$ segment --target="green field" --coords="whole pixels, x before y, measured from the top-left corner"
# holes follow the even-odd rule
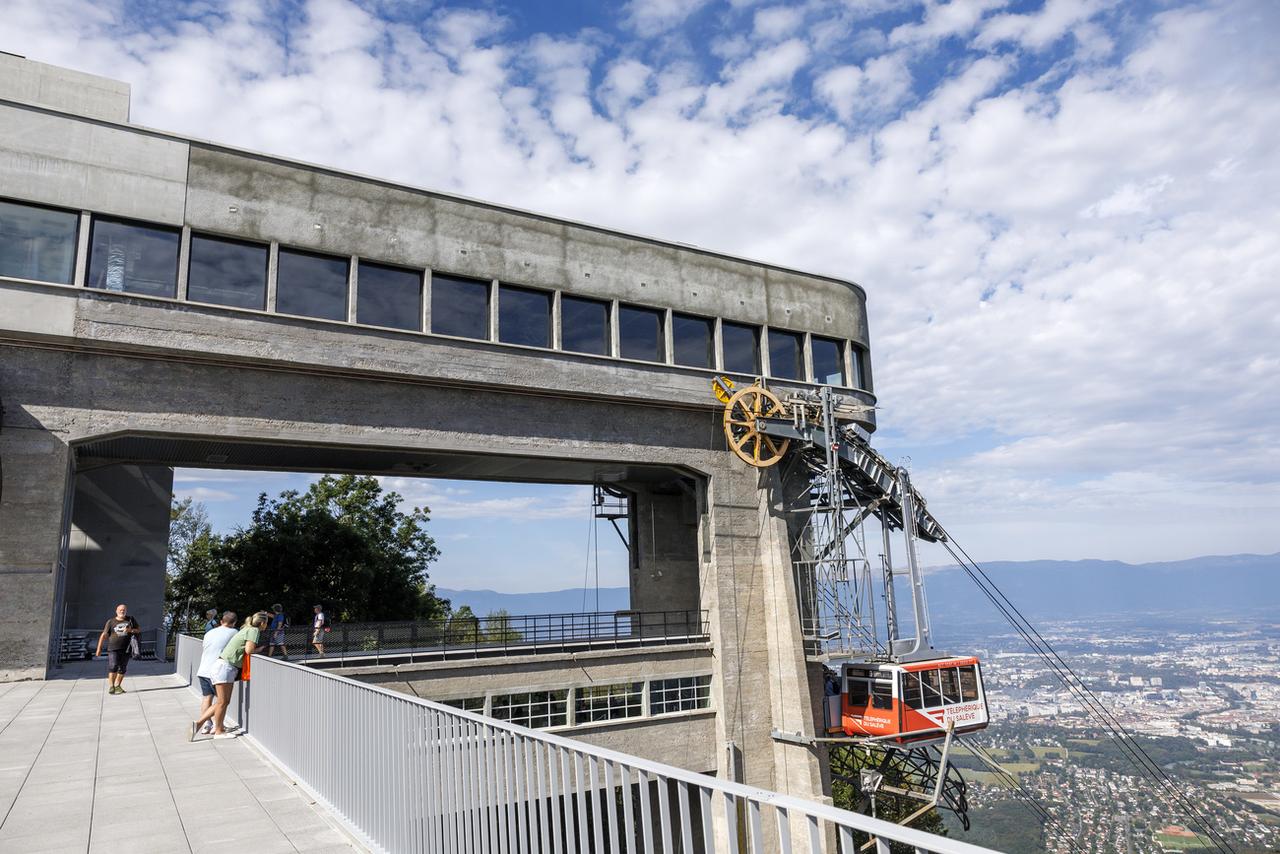
[[[1165,834],[1156,834],[1155,839],[1158,844],[1166,850],[1189,851],[1210,849],[1212,845],[1210,841],[1202,836],[1190,837],[1173,836]]]
[[[1051,757],[1060,758],[1069,758],[1069,753],[1068,749],[1064,747],[1048,746],[1031,746],[1030,749],[1038,759],[1042,759]]]

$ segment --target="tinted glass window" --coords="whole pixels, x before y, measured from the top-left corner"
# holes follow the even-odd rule
[[[499,286],[499,340],[507,343],[546,348],[551,346],[551,311],[552,295],[547,292],[507,286]]]
[[[411,270],[369,263],[360,262],[358,269],[357,302],[357,323],[417,331],[421,329],[421,298],[422,274]]]
[[[278,259],[276,308],[278,312],[330,320],[346,320],[348,315],[347,307],[349,259],[280,249]]]
[[[963,702],[969,702],[979,700],[977,684],[976,669],[974,665],[968,665],[959,668],[959,678],[961,698]]]
[[[813,336],[811,340],[812,358],[814,377],[815,381],[822,384],[842,386],[846,385],[844,369],[843,345],[840,341]]]
[[[567,296],[561,296],[561,345],[563,350],[574,352],[601,355],[608,355],[610,351],[609,304],[604,302]]]
[[[870,698],[870,680],[865,678],[850,678],[848,681],[848,701],[849,705],[854,707],[865,706],[868,702]]]
[[[479,339],[489,339],[489,282],[441,275],[432,275],[431,317],[431,331],[440,334]]]
[[[903,674],[902,685],[902,694],[904,701],[909,707],[918,709],[922,707],[922,687],[918,674],[908,672]]]
[[[66,284],[70,284],[73,278],[77,231],[79,216],[73,213],[0,201],[0,276]]]
[[[714,352],[713,321],[707,318],[678,314],[673,314],[672,323],[674,361],[678,364],[696,367],[710,368],[714,366]]]
[[[803,338],[802,334],[773,329],[769,329],[770,375],[777,378],[800,380],[805,378],[802,358],[802,346]]]
[[[725,371],[753,375],[760,375],[759,327],[726,322],[722,322],[721,331],[723,354],[723,367]]]
[[[853,372],[853,383],[855,388],[865,389],[869,389],[866,379],[865,353],[859,346],[855,345],[851,347],[851,357]]]
[[[960,695],[959,684],[955,667],[948,667],[938,671],[940,677],[943,701],[949,704],[960,702]]]
[[[918,672],[922,683],[924,707],[929,708],[938,706],[942,704],[942,698],[939,674],[937,670],[928,670]]]
[[[188,300],[262,310],[266,305],[268,247],[212,237],[193,235],[191,241],[188,280]]]
[[[619,323],[620,355],[625,358],[657,362],[665,361],[665,344],[663,330],[663,312],[658,310],[624,305],[619,307]]]
[[[175,297],[179,236],[178,230],[94,218],[92,227],[87,286],[112,291],[167,297]]]

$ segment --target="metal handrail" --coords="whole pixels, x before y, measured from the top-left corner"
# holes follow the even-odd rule
[[[891,841],[942,854],[987,854],[987,849],[795,797],[704,775],[402,694],[289,662],[255,658],[242,721],[249,739],[377,850],[397,851],[653,852],[657,842],[663,852],[693,852],[695,835],[704,851],[761,852],[767,850],[854,853],[858,834],[869,834],[883,854]],[[199,641],[183,635],[178,641],[178,673],[185,676],[199,657]]]
[[[314,663],[380,662],[389,657],[400,663],[458,658],[476,658],[578,651],[586,649],[620,649],[660,645],[704,643],[710,641],[708,612],[701,610],[683,609],[666,611],[631,611],[506,615],[415,622],[401,621],[338,624],[322,635],[323,654],[313,646],[311,626],[292,626],[284,630],[284,647],[289,651],[289,659]],[[261,646],[270,647],[274,639],[270,629],[262,634]]]

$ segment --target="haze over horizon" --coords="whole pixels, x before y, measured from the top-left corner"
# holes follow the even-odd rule
[[[1107,558],[1137,562],[1280,549],[1280,354],[1280,258],[1280,109],[1279,6],[1259,0],[1118,3],[1113,0],[962,0],[897,4],[879,0],[634,0],[596,4],[439,3],[428,8],[367,0],[144,4],[82,0],[15,0],[7,5],[0,49],[130,82],[135,123],[854,280],[867,289],[879,424],[875,445],[892,460],[907,460],[931,509],[979,560]],[[547,487],[394,480],[410,502],[430,504],[445,556],[432,574],[440,585],[532,556],[534,567],[495,580],[513,590],[535,576],[543,589],[582,581],[587,500]],[[305,476],[183,472],[178,493],[204,499],[217,520],[247,519],[256,492],[298,485]],[[512,533],[488,553],[474,549],[498,530]]]

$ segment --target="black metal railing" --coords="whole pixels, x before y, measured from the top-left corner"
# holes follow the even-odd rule
[[[258,651],[279,656],[287,653],[289,660],[326,665],[376,664],[386,660],[402,663],[460,658],[475,658],[554,653],[595,649],[622,649],[662,645],[703,643],[709,640],[708,612],[699,610],[626,611],[528,615],[492,615],[484,617],[462,617],[422,622],[337,623],[321,633],[317,644],[312,627],[290,626],[283,631],[283,642],[269,630],[263,633]]]

